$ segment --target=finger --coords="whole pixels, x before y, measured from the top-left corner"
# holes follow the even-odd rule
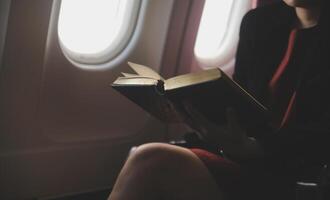
[[[190,101],[184,101],[184,106],[186,110],[186,111],[190,116],[190,117],[194,119],[194,121],[201,123],[199,124],[210,126],[212,123],[206,118],[204,114],[203,114],[199,111],[192,105]]]
[[[240,125],[238,121],[237,115],[234,109],[230,107],[226,109],[227,119],[227,124],[229,131],[235,133],[235,134],[243,132],[240,129]]]
[[[190,116],[195,123],[195,126],[198,126],[200,131],[206,134],[206,135],[212,133],[212,132],[216,132],[221,131],[216,125],[211,122],[200,112],[193,107],[191,103],[189,103],[186,105]]]
[[[182,107],[184,108],[184,112],[189,116],[191,116],[193,111],[193,107],[190,101],[188,101],[186,100],[182,102]]]
[[[191,127],[193,129],[194,129],[202,134],[208,133],[207,132],[204,127],[203,129],[203,124],[201,122],[199,118],[200,118],[198,112],[194,109],[192,105],[189,101],[185,101],[184,103],[183,101],[184,110],[186,114],[185,121],[185,123]]]
[[[236,115],[234,110],[232,109],[234,108],[229,107],[227,109],[226,107],[226,111],[227,123],[228,127],[230,130],[234,130],[235,129],[237,124],[236,119]]]
[[[204,132],[204,131],[200,125],[193,119],[189,117],[190,118],[186,118],[185,122],[188,126],[196,131],[201,132],[201,133]]]
[[[194,111],[193,115],[196,119],[196,120],[200,125],[205,132],[207,138],[212,139],[220,138],[224,139],[225,136],[228,135],[227,127],[226,126],[222,126],[215,124],[207,119],[203,114],[195,110]]]
[[[197,122],[204,126],[210,127],[209,126],[211,125],[209,121],[206,119],[204,115],[195,109],[191,107],[190,111],[191,115],[191,117],[195,119],[196,121]]]

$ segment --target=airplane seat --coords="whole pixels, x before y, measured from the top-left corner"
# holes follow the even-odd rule
[[[326,164],[318,170],[317,176],[314,181],[307,181],[303,179],[304,180],[298,181],[296,183],[296,200],[314,200],[312,199],[319,200],[326,200],[330,199],[330,172],[329,168],[327,164]]]

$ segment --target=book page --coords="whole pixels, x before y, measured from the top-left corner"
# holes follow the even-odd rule
[[[118,77],[112,85],[120,85],[124,86],[131,85],[141,86],[146,85],[155,85],[155,87],[158,83],[158,80],[152,79],[154,78],[144,77]]]
[[[145,66],[130,62],[128,62],[128,65],[139,75],[143,77],[147,77],[152,78],[157,80],[161,80],[164,81],[164,79],[156,72],[150,68]]]
[[[197,84],[202,83],[209,81],[215,80],[221,77],[221,70],[217,68],[213,68],[215,69],[204,70],[200,72],[186,74],[174,77],[166,80],[165,83],[165,90],[169,90],[179,88]]]
[[[141,76],[137,74],[133,74],[127,73],[122,72],[121,74],[125,77],[129,78],[136,77],[141,77]]]

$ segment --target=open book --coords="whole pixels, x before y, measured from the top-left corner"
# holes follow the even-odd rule
[[[122,73],[123,76],[117,78],[111,86],[155,117],[166,122],[180,122],[184,121],[188,114],[186,110],[184,104],[188,102],[193,108],[212,122],[218,124],[226,123],[226,118],[225,111],[227,107],[233,107],[236,111],[242,124],[248,126],[253,126],[257,124],[267,116],[267,109],[247,92],[218,68],[210,69],[195,73],[191,73],[173,77],[166,80],[156,72],[150,68],[145,66],[128,62],[129,65],[136,74],[126,73]]]

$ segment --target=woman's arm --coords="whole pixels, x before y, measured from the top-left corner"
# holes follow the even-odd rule
[[[317,72],[320,73],[320,78],[316,84],[309,85],[309,87],[304,86],[300,88],[299,103],[297,101],[296,110],[296,120],[284,127],[265,136],[259,140],[267,155],[281,157],[287,157],[289,158],[295,156],[312,157],[310,158],[319,160],[326,157],[330,157],[330,81],[330,72]]]
[[[235,68],[233,76],[233,79],[240,84],[244,88],[248,89],[248,73],[251,68],[254,67],[253,65],[255,57],[254,53],[255,53],[254,43],[255,41],[256,22],[254,10],[250,11],[243,17],[240,28],[239,39],[238,46],[235,59]]]
[[[263,152],[258,142],[253,138],[247,137],[245,130],[243,130],[239,124],[234,110],[228,108],[227,119],[228,124],[225,126],[218,126],[210,122],[186,102],[185,105],[187,112],[191,118],[187,120],[187,124],[198,131],[202,136],[206,140],[214,145],[220,146],[224,149],[226,154],[241,159],[247,159],[261,156]],[[255,12],[250,10],[244,17],[242,21],[239,36],[238,49],[236,55],[236,61],[233,79],[245,88],[248,88],[248,73],[253,66],[254,58],[255,58],[254,54],[255,30]]]

